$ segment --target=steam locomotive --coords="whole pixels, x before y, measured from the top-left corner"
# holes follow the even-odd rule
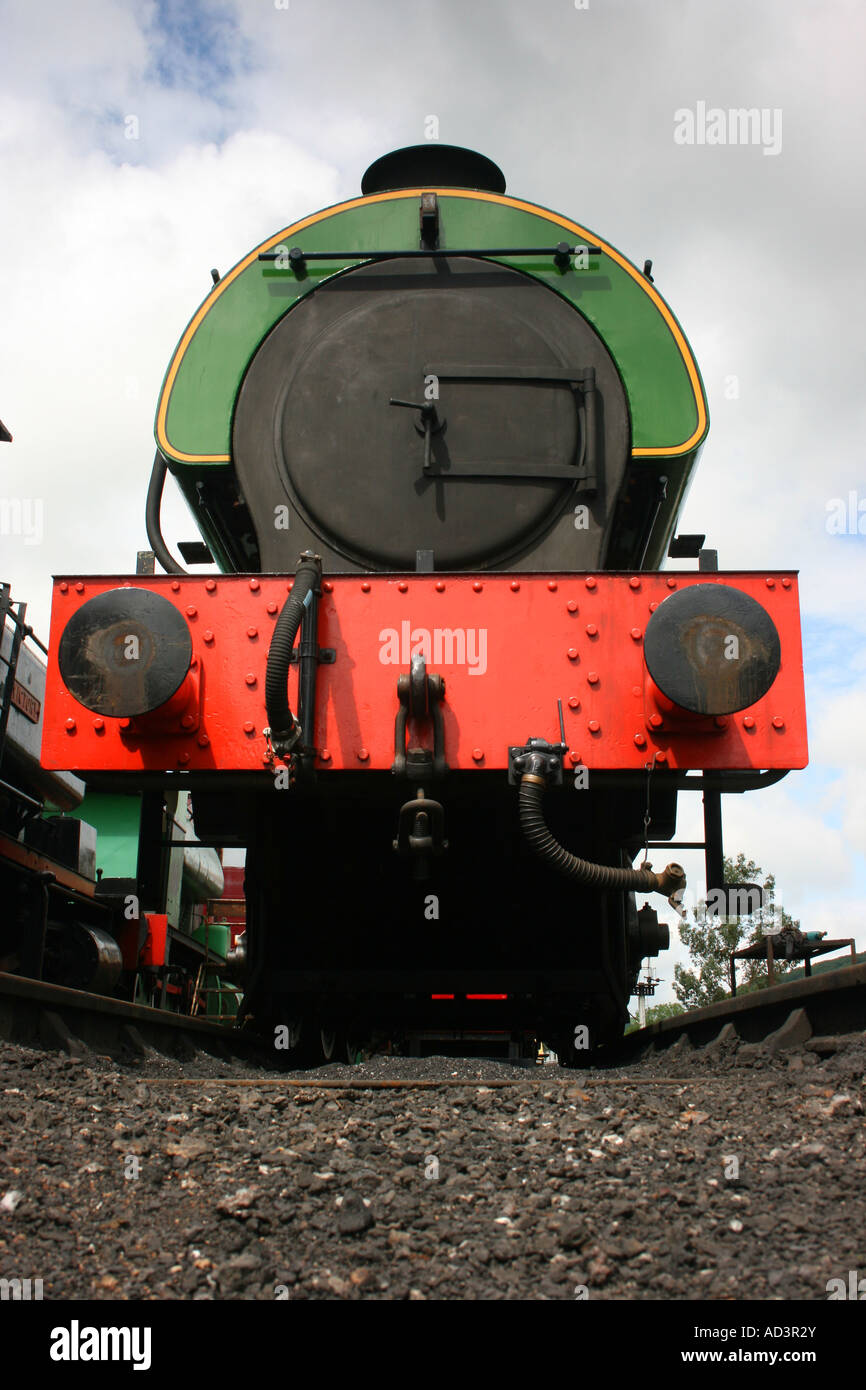
[[[690,346],[650,273],[570,218],[507,194],[500,168],[476,152],[432,143],[387,154],[365,172],[361,194],[273,234],[215,283],[174,350],[159,397],[146,529],[164,574],[55,578],[42,762],[106,789],[189,790],[202,842],[246,848],[245,1018],[281,1030],[299,1060],[335,1059],[373,1027],[506,1031],[519,1045],[543,1038],[566,1063],[621,1034],[642,961],[669,945],[650,896],[681,898],[685,875],[676,863],[654,872],[647,853],[674,841],[679,792],[704,793],[708,886],[721,884],[720,796],[770,783],[807,760],[796,572],[721,573],[703,537],[676,537],[676,522],[709,425],[705,392]],[[180,547],[187,565],[216,562],[220,573],[188,574],[162,538],[159,503],[168,470],[184,492],[202,539]],[[698,569],[661,569],[668,556],[698,558]]]

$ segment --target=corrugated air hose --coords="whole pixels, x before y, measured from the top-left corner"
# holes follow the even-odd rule
[[[685,872],[678,864],[669,864],[660,875],[649,868],[630,869],[599,865],[582,859],[565,849],[555,838],[547,826],[541,806],[546,784],[545,779],[528,772],[520,779],[519,802],[521,827],[531,850],[558,872],[582,884],[600,889],[643,892],[659,892],[670,899],[676,893],[680,895],[686,884]]]

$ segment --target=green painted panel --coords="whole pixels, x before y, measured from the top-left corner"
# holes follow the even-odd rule
[[[136,878],[141,807],[140,795],[122,795],[94,792],[88,792],[80,806],[69,814],[93,826],[97,832],[96,865],[105,878]]]
[[[297,280],[294,273],[257,260],[257,247],[215,287],[191,322],[178,349],[188,339],[169,389],[177,352],[166,376],[157,417],[157,441],[173,460],[174,471],[182,473],[185,466],[216,466],[230,451],[231,424],[235,400],[248,364],[264,337],[281,317],[324,279],[355,263],[309,262],[305,279]],[[687,344],[668,307],[630,263],[620,265],[615,247],[610,253],[590,258],[587,269],[558,270],[551,258],[495,258],[544,282],[572,303],[591,322],[606,343],[622,374],[632,414],[633,448],[668,450],[697,445],[707,430],[698,413],[707,414],[703,389]],[[277,235],[264,246],[301,245],[306,251],[416,249],[418,242],[418,201],[413,195],[382,201],[363,202],[323,216],[294,233]],[[528,211],[490,198],[441,196],[442,249],[505,246],[553,246],[559,241],[580,239],[541,211]]]

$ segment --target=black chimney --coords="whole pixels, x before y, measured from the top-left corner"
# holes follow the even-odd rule
[[[361,190],[364,196],[411,187],[457,187],[504,194],[506,185],[504,175],[495,163],[483,155],[465,148],[431,142],[393,151],[376,160],[366,171],[362,179]]]

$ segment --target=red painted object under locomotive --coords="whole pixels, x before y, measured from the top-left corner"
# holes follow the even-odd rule
[[[679,791],[704,792],[709,887],[721,883],[720,792],[756,789],[807,761],[796,573],[720,573],[703,549],[698,571],[659,571],[665,553],[698,555],[695,537],[670,541],[707,423],[704,393],[686,340],[649,276],[570,220],[505,195],[501,173],[482,157],[437,146],[388,155],[365,175],[363,195],[273,236],[216,285],[177,347],[160,403],[147,529],[166,576],[65,577],[55,581],[43,762],[109,785],[191,788],[198,835],[247,848],[246,1012],[264,1027],[285,1022],[299,1054],[318,1058],[375,1027],[494,1027],[548,1041],[568,1063],[580,1023],[597,1046],[621,1032],[642,959],[667,946],[668,930],[635,894],[679,894],[683,871],[632,866],[651,834],[653,845],[673,840]],[[169,466],[195,505],[201,531],[225,573],[199,578],[183,573],[159,534],[159,494]],[[225,378],[225,452],[204,437],[215,424],[188,383],[211,361],[213,398]]]

